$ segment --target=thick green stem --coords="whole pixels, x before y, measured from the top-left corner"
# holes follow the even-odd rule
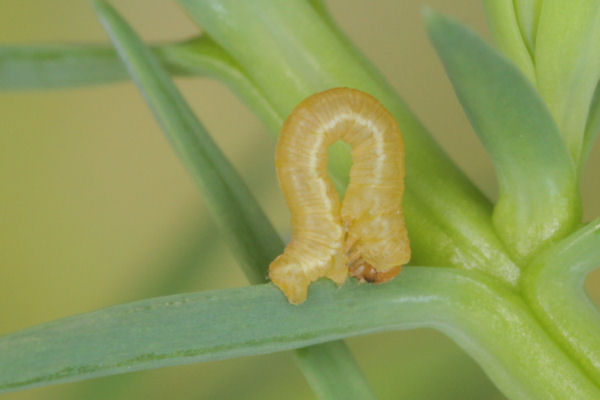
[[[570,355],[581,364],[600,386],[600,312],[585,293],[584,280],[588,273],[600,266],[600,218],[590,223],[537,257],[523,275],[523,292],[527,301],[552,335],[557,338]]]
[[[397,119],[406,141],[407,188],[403,202],[413,249],[414,262],[426,264],[444,264],[469,269],[484,269],[508,284],[515,285],[519,275],[519,268],[512,263],[495,234],[490,220],[491,206],[483,196],[454,165],[417,120],[400,97],[395,93],[371,64],[343,38],[343,34],[335,29],[330,21],[325,21],[310,4],[301,0],[278,2],[263,0],[248,2],[210,0],[206,1],[179,0],[192,17],[224,48],[239,62],[280,115],[285,116],[303,99],[311,94],[328,88],[344,86],[358,88],[371,94],[380,100]],[[337,151],[332,156],[333,171],[338,177],[346,176],[349,153]],[[424,215],[428,229],[422,229]]]
[[[448,334],[470,353],[507,397],[514,399],[556,399],[587,400],[600,398],[600,391],[562,351],[540,326],[518,295],[476,272],[436,267],[408,267],[394,281],[376,286],[349,282],[340,289],[327,280],[313,284],[307,301],[300,307],[289,305],[276,287],[270,284],[212,292],[194,293],[151,299],[72,317],[14,333],[0,339],[0,392],[164,366],[268,353],[311,345],[345,337],[387,330],[434,327]]]

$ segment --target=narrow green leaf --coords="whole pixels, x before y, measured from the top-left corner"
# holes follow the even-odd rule
[[[514,0],[514,4],[517,20],[524,40],[530,55],[534,54],[538,23],[543,0]]]
[[[575,169],[563,139],[543,101],[532,86],[515,66],[488,45],[473,32],[458,23],[432,12],[427,15],[428,31],[449,77],[471,123],[493,160],[497,173],[500,189],[499,199],[494,211],[493,220],[498,233],[517,260],[524,261],[550,240],[555,240],[569,233],[579,221],[580,209]]]
[[[514,0],[484,0],[483,2],[490,31],[493,39],[500,51],[515,63],[531,83],[536,81],[535,71],[532,58],[527,45],[526,37],[522,31],[522,25],[518,21],[514,3]],[[524,10],[528,8],[524,7]]]
[[[561,0],[544,0],[539,22],[539,27],[536,41],[535,62],[538,86],[540,92],[547,103],[562,133],[566,139],[573,159],[579,164],[582,154],[582,143],[591,101],[600,76],[600,2],[596,0],[567,1]]]
[[[346,399],[367,400],[376,398],[370,387],[362,384],[364,377],[362,373],[354,368],[355,362],[347,345],[342,341],[338,341],[297,349],[296,354],[297,361],[312,389],[319,399]],[[337,379],[341,375],[345,377],[343,384]]]
[[[260,0],[245,2],[222,0],[178,0],[195,21],[238,61],[264,95],[282,117],[287,116],[298,103],[311,94],[333,87],[353,87],[369,93],[379,99],[398,121],[406,143],[406,190],[403,200],[414,263],[450,265],[467,269],[483,269],[509,284],[515,286],[519,275],[519,268],[511,261],[494,231],[490,218],[491,208],[489,202],[452,162],[373,65],[367,60],[329,20],[324,20],[306,0],[287,0],[283,2]],[[334,176],[342,181],[347,174],[350,154],[340,146],[332,152],[330,159]],[[422,229],[423,215],[427,218],[428,229]]]
[[[580,166],[581,170],[589,154],[593,147],[596,138],[600,130],[600,82],[596,87],[590,108],[584,137],[583,148]]]
[[[0,45],[0,90],[55,89],[116,82],[129,80],[129,75],[112,46],[93,44],[61,44],[57,45]],[[221,54],[213,49],[216,45],[204,36],[183,42],[152,46],[152,51],[170,73],[182,76],[214,74],[214,67],[226,64],[228,60]],[[180,55],[192,52],[196,55],[193,64]]]
[[[325,1],[323,0],[307,0],[308,3],[325,19],[331,19],[331,17]]]
[[[525,298],[548,329],[595,380],[600,386],[600,312],[587,295],[584,288],[584,281],[587,274],[600,266],[600,217],[580,229],[537,257],[523,277],[523,286]]]
[[[0,46],[0,90],[49,89],[65,88],[117,82],[129,79],[129,75],[112,47],[101,45],[29,45],[25,46],[7,45]],[[202,36],[190,40],[178,43],[152,46],[154,54],[171,74],[179,76],[210,76],[220,79],[239,95],[245,103],[252,104],[252,108],[269,128],[276,131],[280,128],[282,120],[239,66],[226,52],[207,36]]]
[[[470,353],[502,391],[510,398],[562,399],[585,400],[600,398],[600,392],[546,334],[518,296],[476,273],[437,267],[407,267],[394,281],[378,286],[357,284],[354,280],[340,288],[325,279],[312,285],[306,302],[299,307],[288,304],[279,290],[271,284],[211,292],[187,294],[145,300],[68,318],[28,329],[0,338],[0,392],[144,369],[275,352],[372,332],[428,326],[443,330]]]
[[[183,161],[199,183],[208,199],[208,204],[228,238],[233,250],[251,283],[262,283],[267,277],[268,264],[283,250],[283,243],[241,179],[195,116],[168,76],[148,49],[121,17],[105,1],[93,1],[94,5],[103,25],[117,49],[122,59],[163,129]],[[341,375],[349,370],[354,370],[352,376],[355,385],[364,387],[363,392],[370,391],[369,385],[356,363],[341,365],[339,359],[332,358],[329,363],[332,368],[331,373],[336,375],[337,381],[329,387],[342,393],[346,392],[346,383],[350,376]],[[353,360],[349,352],[342,361],[346,362]],[[314,354],[315,350],[307,349],[308,354]],[[335,353],[341,352],[338,344],[336,348]],[[320,356],[325,359],[327,354]]]
[[[115,51],[108,46],[96,45],[47,45],[41,46],[31,45],[27,46],[4,45],[0,47],[0,90],[43,89],[52,89],[105,83],[126,80],[128,76],[126,70],[120,62]]]
[[[119,54],[177,153],[198,183],[207,199],[208,206],[224,232],[238,260],[252,283],[263,282],[267,274],[267,266],[281,251],[283,243],[244,183],[191,110],[167,74],[157,60],[121,17],[105,2],[95,1],[94,5],[104,27],[115,45]]]

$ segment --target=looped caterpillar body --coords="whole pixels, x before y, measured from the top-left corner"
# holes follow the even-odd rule
[[[279,183],[291,213],[293,231],[291,240],[282,254],[269,265],[269,277],[284,293],[291,303],[298,304],[306,300],[308,285],[321,277],[327,277],[341,285],[349,274],[370,282],[384,282],[393,278],[410,258],[410,249],[401,206],[404,184],[404,143],[395,119],[375,98],[358,90],[346,88],[335,88],[311,96],[300,103],[284,122],[276,150],[276,165]],[[350,173],[350,180],[342,204],[328,175],[327,166],[327,148],[339,139],[351,144],[353,163]]]

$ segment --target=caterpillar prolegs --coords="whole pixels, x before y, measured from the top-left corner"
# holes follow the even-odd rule
[[[276,166],[279,183],[290,210],[293,230],[291,240],[282,254],[270,264],[269,277],[283,292],[291,303],[298,304],[305,301],[309,284],[321,277],[326,277],[341,285],[349,274],[363,281],[380,283],[392,279],[410,258],[410,249],[401,206],[404,184],[404,143],[395,119],[375,98],[358,90],[346,88],[335,88],[310,96],[299,104],[284,122],[276,150]],[[349,183],[341,205],[327,171],[328,147],[338,140],[343,140],[351,145],[353,162]]]

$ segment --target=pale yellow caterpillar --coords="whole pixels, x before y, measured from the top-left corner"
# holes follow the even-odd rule
[[[291,303],[298,304],[306,300],[308,285],[321,277],[327,277],[341,285],[349,274],[361,280],[380,283],[392,279],[410,258],[410,249],[401,206],[404,184],[404,143],[396,121],[386,109],[373,97],[358,90],[346,88],[335,88],[311,96],[300,103],[284,122],[276,150],[276,165],[279,183],[290,210],[293,231],[291,240],[282,254],[270,264],[269,277],[283,292]],[[328,147],[339,139],[351,144],[353,164],[350,173],[350,180],[341,206],[336,192],[327,172]]]

